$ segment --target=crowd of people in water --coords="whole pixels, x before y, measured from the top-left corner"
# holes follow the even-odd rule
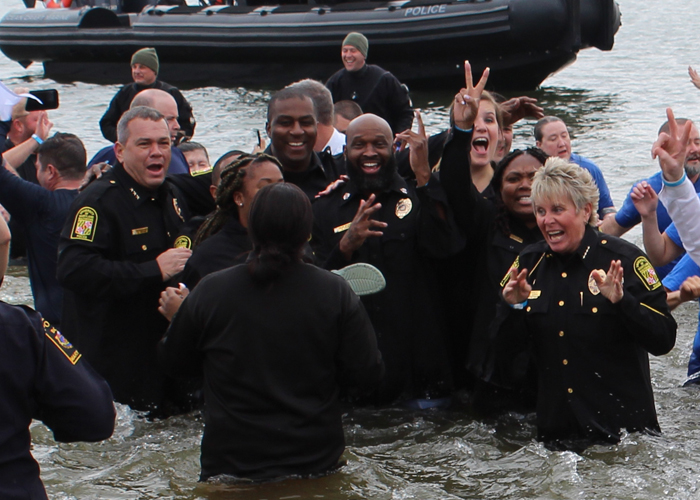
[[[0,399],[0,497],[45,498],[37,464],[30,455],[30,420],[41,419],[60,441],[99,441],[114,431],[114,400],[153,419],[202,410],[201,480],[262,481],[327,474],[341,467],[344,448],[342,413],[349,407],[398,405],[419,410],[448,407],[457,393],[477,417],[512,411],[536,413],[537,438],[550,448],[580,450],[594,443],[616,443],[624,432],[660,433],[647,354],[664,355],[674,347],[677,327],[670,310],[700,296],[700,217],[700,134],[694,122],[669,115],[652,150],[661,171],[636,185],[617,211],[599,166],[573,151],[567,125],[528,97],[506,98],[487,90],[488,69],[475,81],[465,61],[465,85],[450,104],[450,128],[429,138],[405,87],[390,72],[367,63],[370,42],[360,33],[350,33],[340,44],[343,68],[326,81],[302,80],[273,93],[267,108],[266,138],[251,153],[233,149],[211,164],[203,138],[195,137],[195,112],[178,89],[157,79],[160,64],[155,48],[137,50],[131,61],[133,82],[118,91],[98,125],[112,143],[89,161],[80,138],[67,132],[54,133],[46,110],[27,111],[26,89],[15,89],[12,108],[0,109],[2,162],[0,170],[0,271],[4,274],[9,256],[26,254],[35,309],[0,303]],[[535,120],[532,148],[511,150],[513,124],[525,118]],[[689,360],[687,385],[700,382],[700,334]],[[618,237],[638,223],[642,225],[645,251]]]

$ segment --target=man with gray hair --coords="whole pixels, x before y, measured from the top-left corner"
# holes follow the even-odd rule
[[[116,401],[160,417],[189,409],[187,397],[177,384],[165,377],[157,367],[156,346],[169,324],[157,311],[159,296],[167,281],[182,270],[192,251],[178,247],[177,236],[188,215],[177,190],[165,180],[171,153],[171,137],[164,116],[153,108],[135,107],[124,114],[118,124],[115,151],[119,164],[89,185],[74,201],[60,237],[57,275],[59,282],[65,289],[63,316],[63,331],[111,386]]]
[[[343,153],[346,138],[344,134],[340,133],[334,126],[334,108],[332,96],[329,90],[320,82],[310,79],[305,79],[288,86],[299,89],[313,101],[316,112],[317,126],[317,137],[314,146],[314,150],[318,153],[325,151],[329,148],[332,155],[338,155]]]
[[[164,115],[169,130],[171,141],[171,156],[168,174],[188,174],[190,173],[187,161],[182,152],[174,145],[180,130],[180,125],[178,121],[178,108],[176,100],[168,92],[158,89],[145,89],[135,96],[131,103],[131,107],[144,106],[154,109]],[[88,165],[90,167],[98,163],[107,163],[113,166],[117,161],[115,153],[116,146],[107,146],[94,155]]]

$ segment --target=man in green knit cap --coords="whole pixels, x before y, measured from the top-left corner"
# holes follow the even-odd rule
[[[347,35],[342,44],[341,57],[345,68],[338,71],[327,81],[326,86],[332,93],[334,103],[344,100],[351,100],[357,103],[364,113],[373,113],[383,118],[388,122],[394,133],[399,133],[411,127],[414,114],[408,94],[408,89],[398,81],[394,75],[378,66],[366,64],[369,47],[368,39],[360,33],[352,32]]]
[[[157,79],[159,68],[159,59],[155,48],[143,48],[134,53],[131,60],[131,66],[133,83],[123,86],[113,98],[107,110],[100,121],[100,126],[103,136],[111,142],[116,142],[117,138],[116,128],[118,120],[124,112],[128,110],[135,95],[146,89],[160,89],[167,92],[173,96],[177,103],[180,128],[185,137],[192,137],[196,123],[192,114],[192,108],[180,91],[175,87]]]

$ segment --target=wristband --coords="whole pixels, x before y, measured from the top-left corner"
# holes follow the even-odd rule
[[[44,140],[40,138],[37,134],[35,134],[35,133],[31,135],[31,138],[35,140],[39,145],[42,145],[44,142]]]
[[[468,129],[462,129],[458,127],[455,124],[454,128],[459,131],[462,132],[467,133],[471,133],[473,131],[473,127]]]
[[[512,309],[519,310],[523,310],[527,304],[528,302],[527,298],[524,302],[513,304],[508,303],[508,304]]]
[[[687,176],[684,170],[682,177],[679,180],[672,182],[667,181],[662,174],[662,180],[664,185],[670,187],[675,187],[680,185],[686,180]]]

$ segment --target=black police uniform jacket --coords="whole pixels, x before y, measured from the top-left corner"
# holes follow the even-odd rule
[[[666,294],[655,271],[642,251],[628,242],[587,227],[579,248],[572,255],[562,255],[552,252],[544,241],[530,246],[519,257],[519,269],[528,269],[528,281],[533,287],[525,309],[516,311],[503,302],[500,306],[502,322],[497,330],[496,339],[500,353],[500,369],[509,370],[514,367],[507,351],[520,352],[524,343],[530,343],[534,351],[538,373],[537,425],[539,439],[548,442],[579,438],[617,442],[623,428],[629,431],[659,431],[649,370],[648,353],[659,355],[668,353],[674,346],[677,326],[666,305]],[[614,305],[600,293],[591,276],[593,270],[607,271],[612,260],[620,260],[624,270],[624,296]]]
[[[65,290],[62,328],[86,358],[109,382],[116,400],[140,410],[151,409],[161,404],[165,398],[166,382],[156,365],[156,346],[169,324],[157,311],[159,295],[165,286],[155,257],[173,246],[186,215],[177,193],[169,183],[163,183],[157,191],[149,191],[135,182],[120,164],[85,189],[73,203],[59,241],[58,278]]]
[[[473,375],[482,380],[486,379],[491,357],[489,336],[490,326],[496,315],[496,309],[501,300],[501,291],[510,268],[521,251],[531,244],[541,241],[543,237],[538,227],[529,228],[519,219],[505,212],[501,213],[493,200],[485,198],[473,185],[470,168],[470,154],[472,133],[452,129],[446,144],[440,166],[440,178],[457,223],[466,236],[466,248],[455,258],[449,260],[447,268],[440,269],[442,297],[447,305],[446,309],[449,325],[454,334],[454,347],[453,354],[456,367],[466,366]],[[490,373],[490,383],[502,386],[512,385],[512,381],[499,381]]]
[[[160,346],[161,363],[174,376],[204,375],[205,425],[201,448],[202,480],[223,474],[252,479],[270,479],[284,476],[322,473],[336,467],[344,449],[342,414],[338,396],[341,386],[369,389],[382,377],[383,365],[371,324],[360,301],[343,279],[309,264],[298,262],[291,265],[270,284],[257,284],[244,264],[206,276],[183,302]]]
[[[415,183],[406,181],[396,174],[388,188],[376,195],[376,201],[383,206],[371,218],[388,223],[381,237],[369,237],[348,262],[340,252],[338,245],[350,225],[364,196],[357,189],[352,181],[314,202],[314,227],[311,244],[319,264],[327,269],[339,269],[353,263],[364,262],[376,266],[386,278],[386,288],[379,293],[362,297],[362,301],[370,316],[386,366],[386,375],[377,393],[377,402],[385,403],[400,398],[420,398],[445,395],[452,390],[452,378],[446,336],[438,306],[436,285],[429,267],[430,261],[457,253],[463,243],[449,211],[448,206],[438,179],[432,176],[427,186],[416,188]]]
[[[55,439],[60,442],[97,441],[109,438],[114,430],[115,411],[109,386],[86,362],[81,355],[61,333],[41,318],[40,314],[26,306],[12,306],[0,301],[0,421],[0,497],[4,500],[35,500],[47,498],[39,473],[39,467],[30,452],[31,438],[29,428],[33,418],[40,420],[52,430]]]

